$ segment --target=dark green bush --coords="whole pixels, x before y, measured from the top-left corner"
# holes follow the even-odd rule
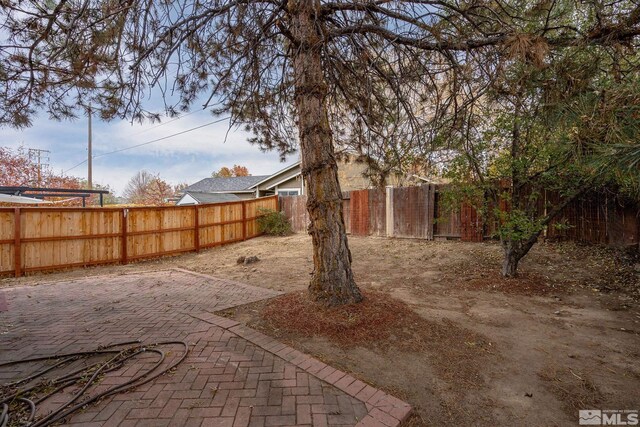
[[[264,208],[258,208],[258,215],[260,215],[257,220],[259,231],[268,235],[283,236],[289,235],[293,233],[291,224],[283,212],[280,212]]]

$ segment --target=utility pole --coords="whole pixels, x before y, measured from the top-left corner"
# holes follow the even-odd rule
[[[88,180],[88,189],[93,189],[92,182],[92,113],[91,106],[89,106],[88,111]]]
[[[36,186],[41,188],[42,178],[42,168],[48,166],[49,157],[43,154],[51,152],[48,150],[28,148],[28,155],[30,162],[37,166],[37,179]]]

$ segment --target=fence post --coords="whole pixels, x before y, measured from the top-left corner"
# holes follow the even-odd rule
[[[198,206],[194,204],[194,241],[195,251],[198,252],[200,251],[199,222],[199,215]]]
[[[639,219],[636,214],[635,221],[636,219],[636,233],[635,242],[638,246],[638,251],[640,254],[640,243],[639,245],[640,239],[640,219]]]
[[[128,209],[123,208],[121,214],[122,233],[121,240],[121,260],[122,264],[128,264],[128,256],[127,252],[128,244],[128,236],[127,217]]]
[[[427,240],[434,240],[435,216],[435,185],[428,184],[427,198]]]
[[[385,203],[386,209],[386,237],[393,237],[394,233],[394,217],[393,194],[393,186],[386,186],[386,199]]]
[[[15,208],[14,211],[14,263],[15,277],[20,277],[22,273],[21,268],[21,213],[20,208]]]
[[[246,201],[242,201],[242,241],[246,240],[247,223],[246,216]]]

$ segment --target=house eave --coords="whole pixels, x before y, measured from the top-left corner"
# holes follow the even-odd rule
[[[288,181],[299,176],[301,176],[301,172],[298,172],[297,174],[290,176],[282,180],[277,182],[266,188],[266,190],[270,190],[276,187],[284,182]]]
[[[273,178],[273,177],[286,172],[300,165],[301,163],[302,162],[298,161],[293,164],[281,170],[274,173],[263,180],[257,183],[250,187],[248,188],[253,189],[254,189],[263,183],[268,181]],[[266,188],[269,189],[273,187],[271,187]]]

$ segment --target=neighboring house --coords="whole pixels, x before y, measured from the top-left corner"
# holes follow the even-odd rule
[[[177,206],[199,204],[248,199],[256,197],[256,190],[251,188],[257,183],[263,180],[269,176],[245,176],[243,177],[215,177],[203,179],[185,188],[184,193],[176,204]]]
[[[252,186],[251,188],[254,189],[256,197],[260,197],[272,195],[281,195],[285,196],[296,195],[300,195],[304,194],[304,187],[301,172],[300,161],[299,161],[271,175],[266,177]]]
[[[256,191],[256,196],[261,197],[275,194],[284,196],[291,195],[301,195],[305,194],[305,187],[301,172],[301,162],[299,161],[267,177],[253,186]],[[372,183],[363,175],[367,166],[363,163],[352,160],[342,160],[338,161],[338,177],[342,191],[349,191],[370,188]]]
[[[176,201],[176,205],[182,206],[186,205],[190,205],[214,203],[243,200],[235,194],[215,193],[196,192],[192,191],[190,192],[186,192]]]
[[[370,188],[372,187],[370,180],[364,176],[367,168],[366,164],[362,162],[356,162],[354,156],[349,156],[348,159],[338,160],[338,178],[341,191],[345,192]]]
[[[306,191],[301,172],[301,162],[298,161],[271,175],[221,178],[223,177],[206,178],[186,188],[182,197],[178,200],[177,205],[189,205],[249,199],[274,195],[288,196],[305,194]],[[371,182],[363,175],[366,169],[366,164],[351,159],[338,161],[338,177],[342,191],[350,191],[371,188]],[[429,182],[429,180],[412,174],[406,181],[409,185]]]
[[[277,194],[280,195],[300,195],[305,194],[305,187],[301,173],[301,163],[297,162],[267,177],[263,180],[257,183],[251,188],[256,190],[256,197],[260,197]],[[348,156],[346,159],[338,160],[338,178],[342,192],[372,188],[372,183],[365,175],[367,166],[365,163],[356,161],[354,156]],[[418,185],[431,182],[428,178],[424,178],[417,175],[411,175],[401,180],[393,176],[389,178],[389,185],[396,186],[405,185]]]

